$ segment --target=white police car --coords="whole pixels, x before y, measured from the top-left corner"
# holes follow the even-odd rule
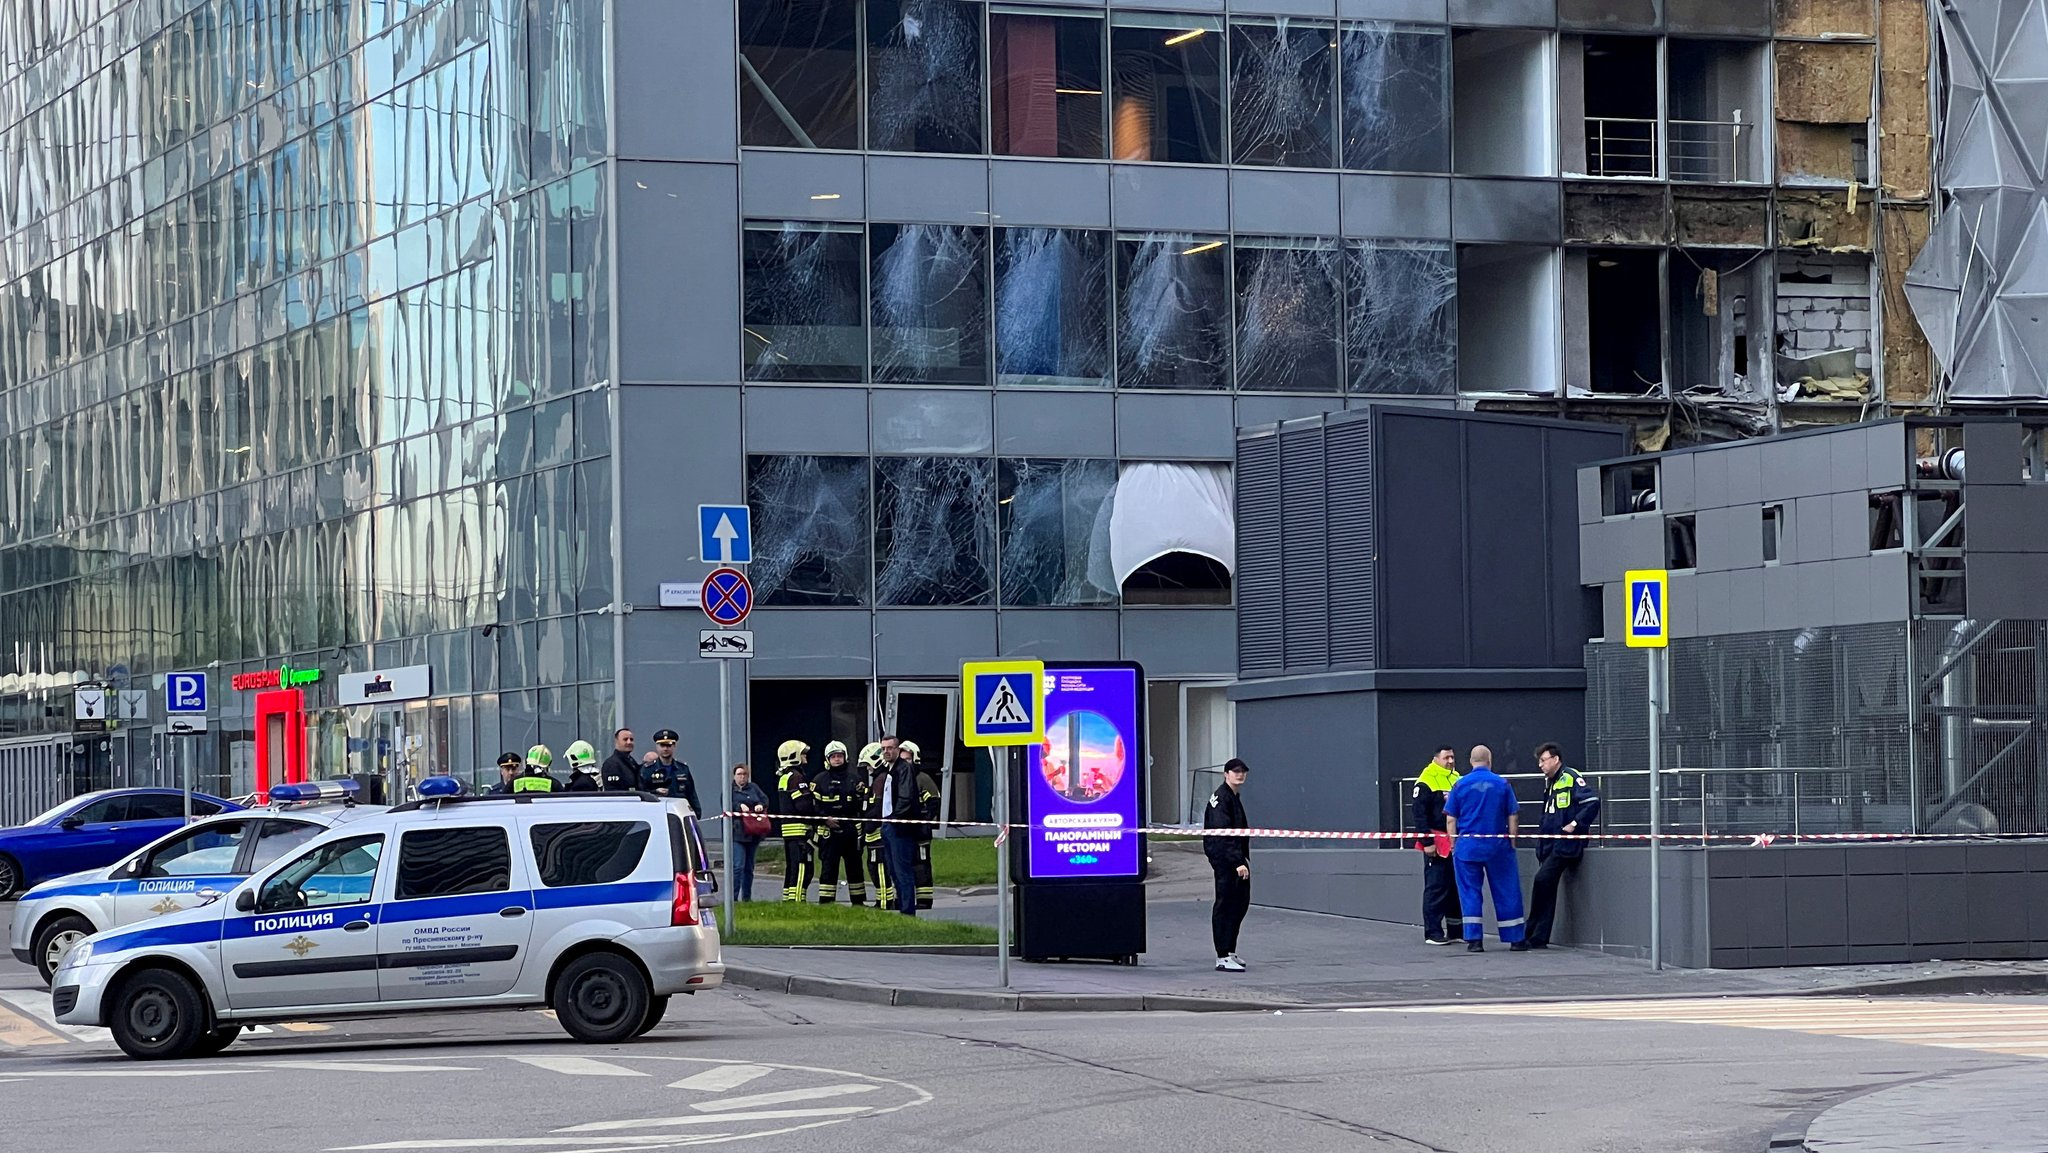
[[[461,1009],[550,1007],[571,1037],[593,1043],[617,1043],[655,1027],[673,995],[721,985],[720,940],[697,889],[711,879],[688,805],[647,794],[564,793],[469,796],[449,777],[421,782],[421,799],[339,825],[242,882],[218,902],[89,937],[67,953],[53,983],[53,1008],[63,1024],[105,1025],[126,1054],[143,1060],[216,1052],[230,1044],[241,1026],[265,1022]]]
[[[374,810],[355,808],[356,781],[340,780],[281,785],[271,790],[269,807],[225,812],[193,823],[156,840],[113,865],[55,878],[34,887],[20,897],[11,925],[9,948],[16,959],[36,967],[47,985],[66,951],[90,934],[174,913],[217,899],[251,873],[261,869],[333,825]]]

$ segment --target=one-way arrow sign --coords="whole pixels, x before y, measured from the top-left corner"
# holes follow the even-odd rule
[[[732,565],[745,565],[751,562],[751,531],[748,505],[699,505],[700,559],[709,563]]]

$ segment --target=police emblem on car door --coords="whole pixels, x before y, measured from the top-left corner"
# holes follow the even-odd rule
[[[381,834],[329,840],[302,851],[269,873],[224,913],[221,953],[229,1004],[236,1009],[282,1006],[310,1006],[367,1003],[377,1000],[377,888],[385,843]]]

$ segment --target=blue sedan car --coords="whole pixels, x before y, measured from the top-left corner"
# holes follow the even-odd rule
[[[108,865],[184,825],[184,793],[172,789],[133,788],[96,791],[63,802],[23,825],[0,830],[0,899],[48,878]],[[192,816],[201,817],[242,807],[226,800],[195,792],[192,801]]]

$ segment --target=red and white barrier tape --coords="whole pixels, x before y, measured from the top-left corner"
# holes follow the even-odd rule
[[[1751,847],[1765,847],[1782,842],[1905,841],[1932,840],[2045,839],[2048,833],[1893,833],[1879,832],[1726,834],[1667,832],[1654,835],[1656,840],[1696,844],[1708,842],[1741,844]],[[1256,828],[1201,829],[1166,826],[1137,826],[1099,829],[1103,832],[1128,832],[1157,836],[1223,836],[1317,840],[1420,841],[1430,833]],[[836,819],[850,823],[880,823],[998,829],[998,843],[1013,830],[1035,830],[1055,827],[1018,822],[1005,824],[989,821],[944,821],[906,818],[844,817]],[[1540,833],[1526,829],[1516,837],[1597,842],[1648,842],[1654,837],[1647,833]],[[822,823],[825,817],[758,813],[776,822]],[[1507,834],[1458,834],[1477,839],[1511,839]]]

